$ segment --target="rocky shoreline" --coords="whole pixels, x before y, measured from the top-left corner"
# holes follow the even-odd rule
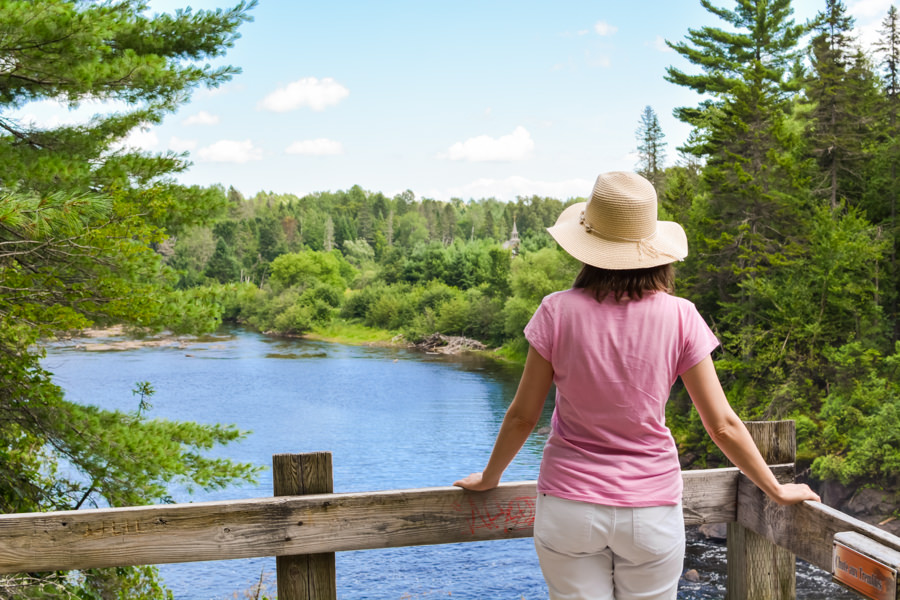
[[[181,335],[164,332],[143,336],[137,335],[120,325],[103,328],[94,328],[75,331],[64,337],[60,338],[56,341],[70,343],[74,349],[91,352],[124,351],[148,347],[149,348],[173,347],[179,349],[186,349],[195,344],[226,339],[221,336],[207,335],[203,336]]]
[[[72,332],[59,340],[72,343],[74,349],[97,352],[130,350],[147,347],[173,347],[184,350],[194,344],[224,339],[220,336],[204,335],[205,336],[177,335],[167,332],[163,332],[138,336],[120,325],[109,327],[80,330]],[[399,346],[417,349],[428,354],[457,355],[473,351],[482,352],[487,350],[486,346],[479,341],[461,336],[448,336],[435,332],[418,342],[410,342],[398,335],[388,341],[380,342],[367,342],[363,345]],[[263,335],[303,339],[304,335],[288,335],[267,331]],[[317,336],[309,336],[313,339],[322,339]]]
[[[437,354],[454,355],[472,351],[485,351],[487,346],[476,340],[459,336],[448,336],[438,333],[434,333],[421,341],[411,346],[430,354]]]

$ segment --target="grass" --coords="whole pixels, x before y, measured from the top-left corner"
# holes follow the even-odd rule
[[[326,325],[318,325],[302,336],[308,339],[352,345],[380,345],[384,346],[405,345],[405,342],[397,342],[398,332],[382,329],[369,327],[361,324],[340,319],[336,319]],[[522,340],[518,340],[507,344],[495,350],[480,351],[479,354],[507,363],[524,365],[528,349],[527,343]]]
[[[326,325],[318,326],[304,336],[310,339],[354,345],[370,344],[389,345],[397,344],[393,340],[397,336],[396,332],[370,327],[360,324],[336,319]]]

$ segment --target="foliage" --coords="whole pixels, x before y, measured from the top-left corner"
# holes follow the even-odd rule
[[[812,25],[807,71],[798,60],[803,26],[794,25],[789,2],[738,1],[732,11],[702,0],[703,6],[726,23],[727,29],[709,27],[689,31],[686,41],[669,45],[702,71],[693,75],[670,67],[668,80],[706,95],[697,107],[679,108],[678,115],[695,128],[685,149],[703,161],[696,177],[682,167],[669,168],[662,194],[662,207],[685,225],[693,253],[679,270],[680,292],[692,299],[709,319],[723,344],[716,361],[729,398],[745,419],[793,418],[798,422],[799,457],[813,463],[813,474],[855,484],[869,482],[892,486],[900,473],[889,428],[896,426],[894,393],[886,365],[875,358],[894,352],[898,282],[894,247],[895,217],[892,113],[883,110],[891,101],[894,20],[886,19],[886,78],[879,84],[866,55],[850,44],[850,22],[840,1],[830,0]],[[717,461],[684,392],[678,389],[666,412],[677,439],[689,458],[700,464]],[[885,133],[881,139],[871,136],[874,122]]]
[[[823,402],[822,415],[823,423],[821,440],[825,451],[812,463],[813,473],[822,478],[836,479],[848,486],[862,481],[878,481],[893,489],[900,483],[900,388],[897,384],[900,364],[900,344],[896,347],[892,355],[884,357],[877,350],[865,349],[861,343],[851,343],[827,353],[833,365],[830,391]]]
[[[115,412],[69,402],[41,364],[41,343],[57,333],[120,322],[138,330],[167,328],[175,332],[207,331],[220,323],[219,293],[203,287],[175,290],[179,275],[161,259],[173,250],[168,235],[203,231],[198,228],[225,214],[227,198],[223,189],[179,186],[170,177],[188,165],[182,155],[150,155],[120,143],[143,123],[156,123],[184,102],[198,85],[218,86],[238,71],[230,66],[212,67],[205,61],[222,55],[236,40],[238,26],[247,20],[253,2],[218,11],[179,11],[172,15],[148,16],[146,3],[138,0],[97,3],[60,0],[10,1],[0,4],[0,296],[0,492],[1,512],[70,509],[93,505],[131,505],[168,500],[170,484],[213,489],[255,476],[251,466],[207,457],[208,449],[239,439],[243,434],[232,427],[173,422],[149,418],[151,386],[142,383],[134,412]],[[48,574],[35,580],[13,577],[17,597],[146,598],[166,597],[152,567],[88,571],[76,575]],[[62,101],[72,108],[89,102],[105,110],[86,123],[46,128],[13,118],[10,111],[42,99]]]
[[[840,0],[827,0],[825,12],[818,13],[809,52],[812,66],[806,86],[806,95],[812,106],[809,132],[806,138],[810,152],[820,167],[811,182],[814,193],[827,199],[833,209],[842,201],[850,205],[858,205],[863,185],[862,179],[865,174],[859,167],[867,150],[865,142],[871,135],[875,114],[872,108],[877,93],[874,77],[862,58],[856,55],[852,35],[853,19],[846,15],[846,8]]]

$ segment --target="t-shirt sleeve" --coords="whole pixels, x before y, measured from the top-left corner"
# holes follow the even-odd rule
[[[695,305],[691,304],[684,312],[682,327],[683,337],[683,349],[677,365],[677,372],[679,376],[703,360],[719,345],[719,341],[696,309]]]
[[[545,298],[535,312],[523,331],[526,339],[529,343],[543,358],[552,363],[553,353],[553,334],[554,328],[552,312],[548,303]]]

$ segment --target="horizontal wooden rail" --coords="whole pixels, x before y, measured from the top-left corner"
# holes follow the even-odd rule
[[[785,507],[776,505],[744,475],[739,476],[739,488],[737,522],[770,540],[810,563],[828,572],[832,572],[833,544],[834,535],[839,532],[857,532],[878,543],[894,550],[900,551],[900,537],[859,520],[821,503],[809,501],[796,505]]]
[[[533,533],[535,482],[505,483],[490,492],[473,493],[454,487],[277,497],[243,500],[42,513],[0,515],[0,573],[31,572],[273,556],[528,537]],[[732,468],[683,472],[685,523],[689,524],[735,521],[739,471]],[[791,466],[772,467],[777,472]]]

